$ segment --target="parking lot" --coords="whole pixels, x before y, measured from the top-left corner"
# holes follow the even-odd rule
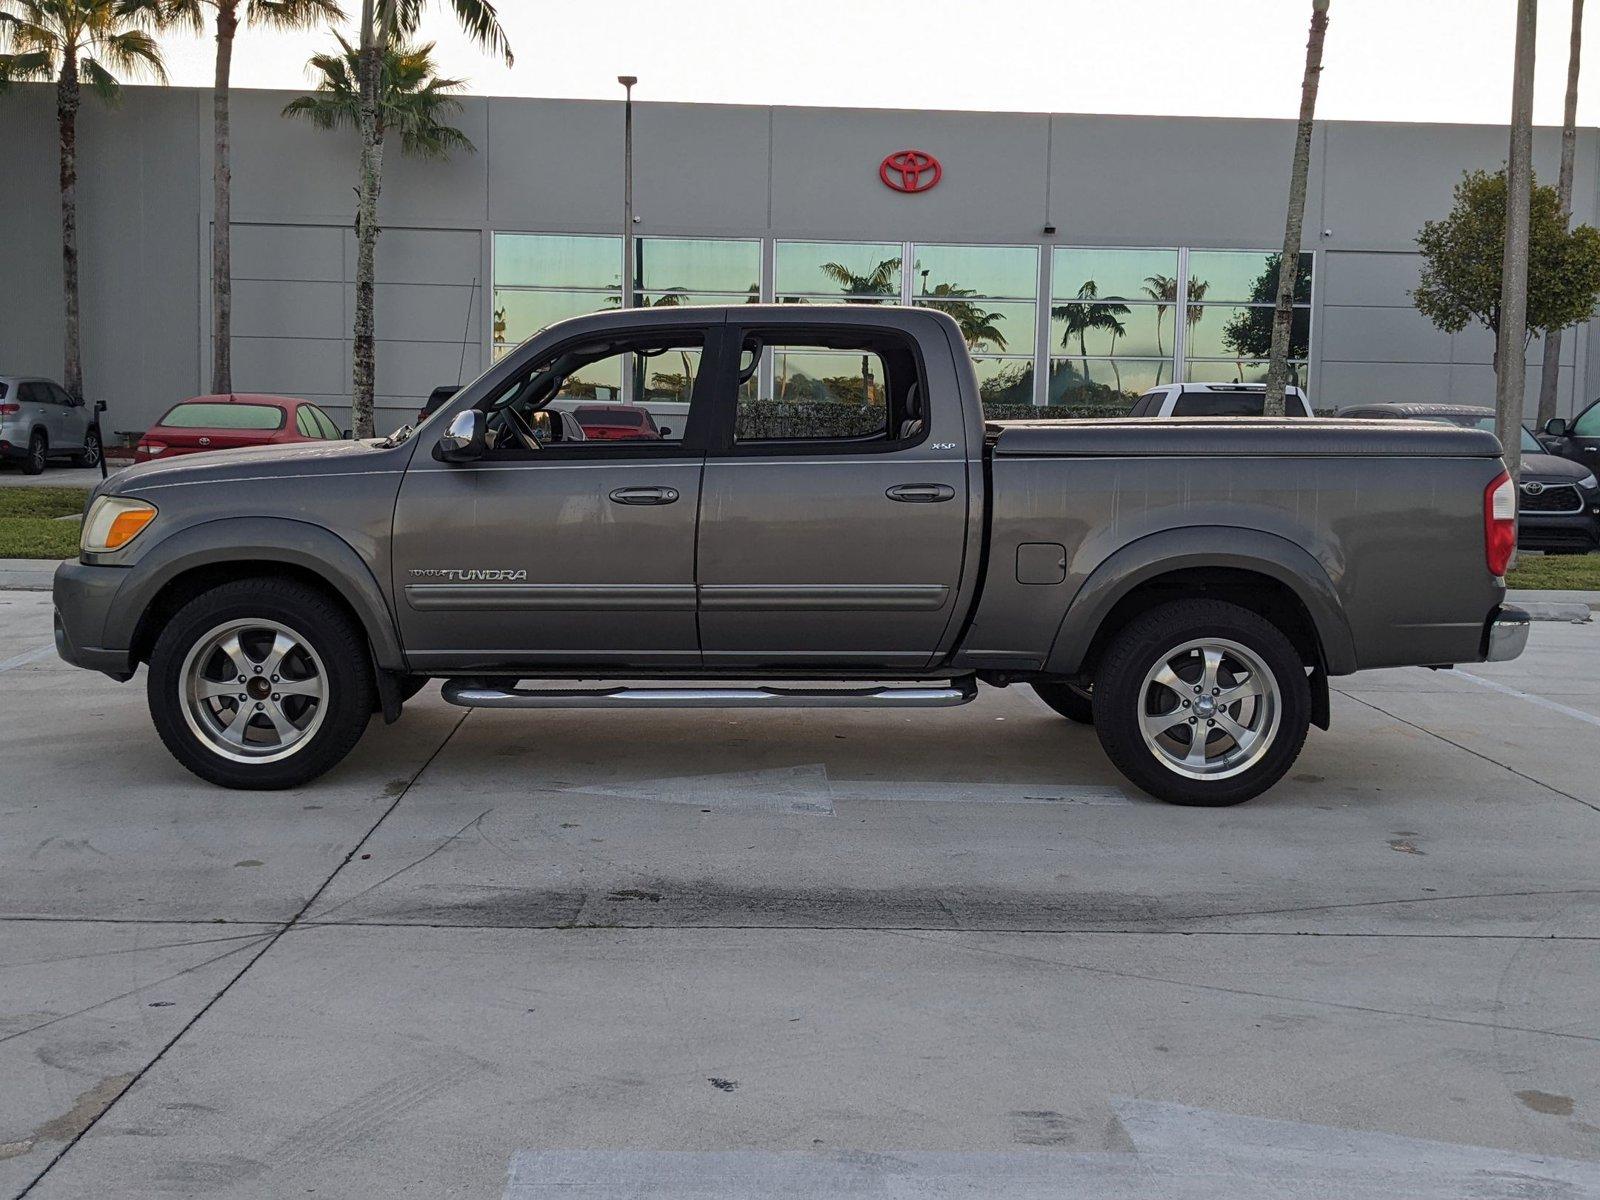
[[[1127,792],[1089,731],[1056,718],[1025,689],[987,690],[968,708],[923,712],[522,713],[450,708],[430,690],[318,784],[289,793],[230,793],[197,782],[168,757],[151,730],[142,689],[69,668],[52,657],[47,593],[0,591],[0,1194],[40,1196],[803,1196],[848,1193],[1030,1197],[1600,1197],[1600,771],[1600,624],[1539,623],[1523,659],[1446,674],[1407,669],[1335,681],[1333,732],[1314,731],[1292,776],[1270,794],[1234,810],[1178,809]]]

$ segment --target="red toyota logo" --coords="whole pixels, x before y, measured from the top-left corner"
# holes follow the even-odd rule
[[[942,168],[937,158],[926,152],[915,149],[907,149],[887,155],[880,164],[880,178],[885,185],[893,190],[912,194],[927,191],[938,183],[942,175]]]

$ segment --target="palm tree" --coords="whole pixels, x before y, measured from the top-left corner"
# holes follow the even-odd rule
[[[1191,335],[1204,314],[1204,308],[1201,303],[1209,290],[1210,282],[1191,276],[1188,282],[1187,299],[1185,314],[1186,327]]]
[[[1116,337],[1126,332],[1126,327],[1117,318],[1129,315],[1130,309],[1116,296],[1100,301],[1097,282],[1092,279],[1085,281],[1077,291],[1076,301],[1052,307],[1052,319],[1064,321],[1065,327],[1062,339],[1062,347],[1069,349],[1071,340],[1075,335],[1079,343],[1083,379],[1087,383],[1089,376],[1086,335],[1089,330],[1107,330],[1113,334],[1112,346]]]
[[[411,157],[445,159],[454,151],[475,152],[472,141],[445,120],[461,108],[456,94],[465,82],[436,77],[432,42],[417,47],[391,40],[383,57],[376,120],[371,128],[379,147],[390,133],[399,134],[402,152]],[[320,129],[362,129],[365,138],[365,99],[362,93],[360,51],[336,33],[340,52],[315,55],[309,64],[320,76],[315,93],[292,100],[282,111],[285,116],[307,119]],[[373,435],[373,386],[375,375],[375,343],[372,314],[375,285],[375,229],[368,213],[367,197],[363,194],[358,208],[357,225],[358,243],[365,248],[358,259],[354,381],[351,423],[356,437]]]
[[[344,17],[335,0],[165,0],[164,7],[172,22],[189,26],[198,33],[204,26],[205,8],[215,10],[216,44],[213,102],[214,149],[213,168],[214,217],[212,244],[212,392],[231,393],[231,168],[230,79],[234,40],[242,16],[247,24],[284,30],[304,28]]]
[[[1525,398],[1527,288],[1530,240],[1531,196],[1534,182],[1531,162],[1533,89],[1535,72],[1537,0],[1518,0],[1517,9],[1509,148],[1508,153],[1505,227],[1496,354],[1496,431],[1501,441],[1504,465],[1514,480],[1519,477],[1521,464],[1520,440]]]
[[[846,303],[871,303],[876,301],[869,299],[856,299],[850,297],[885,297],[897,295],[899,290],[895,278],[901,268],[901,259],[897,257],[881,261],[867,275],[858,275],[842,264],[835,262],[823,263],[820,269],[825,276],[838,283],[847,297]]]
[[[1161,325],[1168,307],[1176,304],[1178,281],[1173,277],[1157,274],[1145,278],[1141,291],[1151,299],[1156,301],[1158,354],[1164,357],[1165,353],[1161,340]]]
[[[0,90],[17,81],[55,81],[59,142],[59,171],[65,323],[63,384],[74,397],[83,398],[81,352],[76,190],[77,117],[84,85],[105,102],[115,101],[121,89],[117,74],[142,74],[165,83],[166,75],[160,50],[151,32],[163,19],[158,0],[0,0],[0,50]]]
[[[1007,349],[1007,340],[996,323],[1005,319],[1004,313],[985,311],[982,306],[966,298],[974,295],[976,290],[942,282],[930,292],[925,292],[929,305],[950,315],[960,325],[964,340],[969,350],[976,351],[987,343],[999,352]]]
[[[1314,116],[1328,16],[1329,0],[1312,0],[1312,12],[1303,78],[1301,101],[1293,159],[1284,238],[1279,267],[1268,371],[1263,412],[1267,416],[1284,416],[1295,287],[1301,247]]]
[[[1570,225],[1576,134],[1576,114],[1581,57],[1581,40],[1584,0],[1572,0],[1568,67],[1557,190],[1563,222]],[[1546,333],[1537,414],[1540,429],[1555,415],[1563,330],[1555,329]]]
[[[381,183],[384,142],[386,73],[392,51],[415,36],[427,0],[361,0],[355,78],[358,107],[356,125],[361,137],[357,227],[356,305],[353,340],[352,423],[357,436],[370,436],[373,429],[373,399],[375,375],[375,340],[373,319],[376,245],[379,232],[377,209]],[[469,37],[512,65],[513,57],[492,0],[447,0],[450,10]]]

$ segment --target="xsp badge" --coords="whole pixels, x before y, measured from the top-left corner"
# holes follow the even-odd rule
[[[454,582],[521,582],[527,579],[527,570],[493,569],[411,569],[411,575],[419,578],[448,580]]]

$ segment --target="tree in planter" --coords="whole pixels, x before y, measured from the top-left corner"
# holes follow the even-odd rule
[[[1455,188],[1453,209],[1443,219],[1425,222],[1416,239],[1424,260],[1418,287],[1411,294],[1416,307],[1444,332],[1457,333],[1474,321],[1498,336],[1500,331],[1507,188],[1505,170],[1492,173],[1481,170],[1466,172]],[[1585,224],[1568,229],[1555,188],[1534,182],[1531,188],[1525,344],[1534,335],[1592,319],[1600,302],[1600,231]]]
[[[358,186],[356,304],[353,341],[352,422],[356,436],[370,436],[373,431],[373,404],[375,373],[375,341],[373,311],[375,290],[375,257],[378,234],[377,207],[381,187],[385,117],[383,105],[385,71],[395,49],[415,37],[427,0],[361,0],[354,77],[358,102],[356,126],[362,138]],[[470,38],[512,65],[513,57],[492,0],[447,0],[450,11]]]
[[[398,133],[404,154],[417,158],[446,159],[455,151],[476,152],[470,139],[446,120],[462,107],[456,94],[465,82],[436,77],[432,43],[416,46],[390,41],[382,60],[377,97],[377,113],[373,131],[380,149],[386,136]],[[355,128],[366,134],[366,102],[360,77],[361,51],[337,34],[340,52],[315,55],[310,64],[319,77],[316,91],[286,104],[283,115],[307,120],[324,130]],[[372,437],[375,348],[372,309],[375,286],[375,190],[371,207],[363,188],[357,219],[358,247],[356,329],[352,426],[355,437]]]
[[[285,30],[306,28],[344,17],[335,0],[164,0],[163,6],[170,20],[201,32],[205,23],[205,9],[214,10],[217,48],[215,62],[213,104],[214,155],[213,164],[214,223],[212,245],[212,391],[221,395],[232,391],[231,368],[231,156],[230,79],[234,42],[241,20],[250,25]]]
[[[1312,13],[1302,85],[1302,94],[1292,166],[1283,248],[1280,256],[1263,412],[1267,416],[1285,416],[1285,392],[1288,381],[1295,294],[1302,236],[1314,116],[1328,16],[1329,0],[1312,0]]]
[[[1571,220],[1576,133],[1576,116],[1581,57],[1582,28],[1584,0],[1572,0],[1568,68],[1557,188],[1558,198],[1564,221]],[[1538,402],[1538,424],[1541,429],[1556,414],[1559,362],[1563,338],[1563,329],[1557,328],[1547,333]]]
[[[78,261],[76,188],[77,118],[84,86],[107,103],[115,101],[121,89],[117,75],[142,74],[164,83],[167,79],[160,50],[151,32],[164,18],[159,0],[0,0],[0,65],[0,90],[19,81],[55,81],[59,140],[59,172],[65,324],[63,384],[75,398],[83,398]]]

